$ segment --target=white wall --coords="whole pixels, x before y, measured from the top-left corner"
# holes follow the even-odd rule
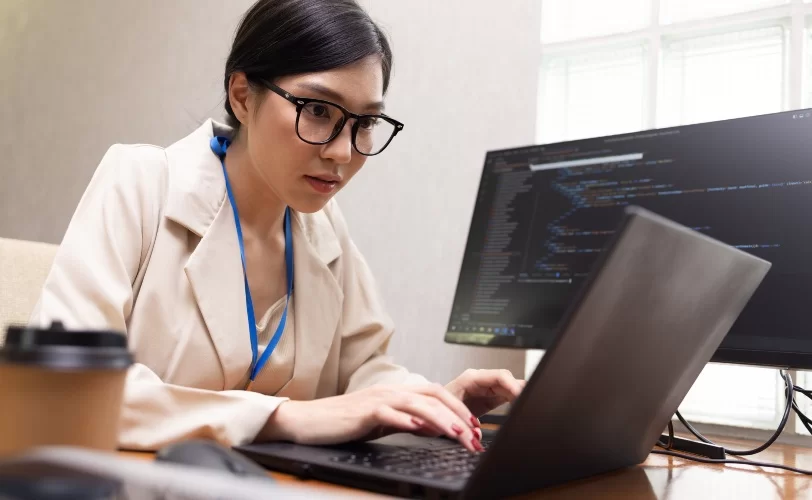
[[[74,208],[104,152],[114,142],[143,142],[167,145],[187,134],[213,113],[219,117],[222,101],[221,76],[230,38],[242,11],[251,4],[246,0],[116,0],[0,0],[0,145],[2,149],[0,191],[4,211],[0,223],[0,236],[54,242],[60,241]]]
[[[339,197],[356,240],[378,278],[381,291],[399,327],[391,351],[400,362],[439,381],[446,381],[466,367],[506,367],[523,374],[524,353],[448,346],[441,341],[449,313],[485,150],[532,143],[534,137],[539,19],[537,1],[519,0],[497,4],[489,0],[366,0],[365,5],[391,35],[395,52],[395,73],[387,104],[391,114],[407,124],[405,130],[382,156],[375,158]],[[70,0],[3,0],[0,4],[0,144],[0,198],[3,204],[0,236],[54,242],[60,241],[74,208],[103,152],[114,142],[143,142],[167,145],[187,134],[209,116],[222,117],[222,71],[233,31],[249,0]]]
[[[391,36],[395,55],[394,77],[387,100],[387,112],[406,123],[404,130],[381,156],[372,159],[339,197],[356,241],[374,270],[400,331],[393,341],[393,351],[444,382],[467,366],[511,368],[518,377],[524,374],[524,352],[444,345],[442,335],[447,325],[486,150],[534,143],[540,20],[540,2],[529,0],[498,2],[490,0],[420,0],[398,1],[366,0],[363,5]]]

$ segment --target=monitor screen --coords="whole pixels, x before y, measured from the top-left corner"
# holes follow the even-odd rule
[[[806,320],[812,305],[812,110],[802,110],[552,144],[489,152],[486,157],[446,336],[446,342],[511,347],[545,349],[552,343],[559,321],[622,217],[623,206],[638,205],[773,263],[772,269],[725,339],[713,360],[812,369],[812,332]]]

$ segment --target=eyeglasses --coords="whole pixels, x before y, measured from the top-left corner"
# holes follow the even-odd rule
[[[308,144],[321,145],[328,143],[337,137],[350,119],[355,119],[352,129],[351,141],[354,148],[361,154],[367,156],[373,156],[382,152],[403,128],[404,124],[384,114],[373,115],[352,113],[340,105],[325,100],[297,97],[268,81],[261,81],[267,88],[295,105],[297,110],[296,127],[297,134],[300,139]]]

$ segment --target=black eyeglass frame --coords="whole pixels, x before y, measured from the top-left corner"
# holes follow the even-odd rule
[[[374,156],[379,154],[385,150],[394,138],[403,128],[404,124],[384,114],[356,114],[351,112],[342,106],[333,102],[321,99],[298,97],[268,81],[261,80],[262,84],[270,90],[295,105],[297,110],[297,115],[295,128],[299,139],[306,143],[314,145],[323,145],[328,143],[335,139],[341,132],[346,124],[352,117],[356,122],[352,125],[351,142],[354,149],[360,154],[367,156]],[[344,119],[340,127],[332,133],[328,139],[319,142],[315,141],[311,141],[303,138],[299,132],[299,119],[303,108],[310,103],[320,103],[330,105],[335,107],[342,111]],[[356,144],[356,137],[359,126],[360,118],[374,118],[386,121],[394,126],[393,132],[387,141],[380,150],[375,153],[365,153],[358,148]]]

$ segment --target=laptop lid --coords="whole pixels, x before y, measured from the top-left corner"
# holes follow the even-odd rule
[[[770,268],[770,263],[639,208],[627,208],[621,225],[562,322],[557,338],[540,362],[499,433],[465,487],[466,494],[484,497],[501,497],[642,463],[695,381]]]

